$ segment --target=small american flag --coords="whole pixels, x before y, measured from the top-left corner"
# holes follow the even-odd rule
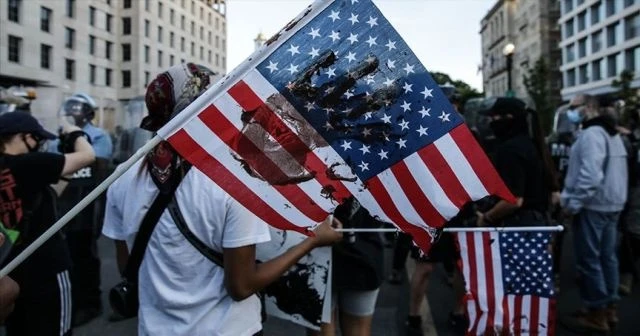
[[[316,2],[268,41],[263,48],[192,104],[191,112],[182,113],[158,133],[186,158],[234,198],[267,223],[281,229],[301,232],[321,221],[344,200],[353,196],[375,217],[394,224],[411,235],[423,251],[428,251],[434,237],[445,222],[455,216],[466,202],[493,194],[512,200],[512,196],[463,122],[419,60],[372,2],[367,0],[324,0]]]
[[[462,269],[466,284],[466,302],[470,325],[466,335],[555,335],[555,298],[552,267],[552,256],[548,249],[553,235],[549,232],[533,232],[461,232],[457,234],[462,260]]]

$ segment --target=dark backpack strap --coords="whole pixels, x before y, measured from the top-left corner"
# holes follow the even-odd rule
[[[139,269],[145,253],[150,237],[162,214],[167,207],[174,195],[176,190],[187,171],[173,175],[175,177],[170,189],[166,192],[160,192],[145,215],[141,223],[123,273],[124,278],[132,282],[137,282]]]
[[[177,201],[174,196],[167,207],[177,227],[184,236],[191,244],[194,247],[204,256],[218,266],[223,267],[223,254],[212,249],[204,243],[189,229],[177,203]]]

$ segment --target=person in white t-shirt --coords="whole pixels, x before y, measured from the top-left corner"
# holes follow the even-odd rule
[[[314,232],[314,237],[310,237],[273,260],[259,264],[255,262],[255,244],[270,240],[268,227],[196,168],[192,167],[185,175],[176,191],[177,203],[190,230],[211,249],[223,253],[224,269],[208,259],[189,243],[176,226],[167,210],[162,214],[150,238],[139,272],[139,324],[138,335],[212,335],[247,336],[260,334],[262,329],[260,301],[255,293],[274,281],[313,248],[332,244],[340,240],[343,234],[333,230],[332,225],[340,226],[339,221],[327,218]],[[109,187],[102,234],[116,241],[118,264],[122,271],[144,216],[165,182],[171,181],[171,174],[180,172],[187,164],[166,142],[162,142],[151,151],[147,157],[134,165]],[[174,66],[154,79],[148,86],[146,101],[149,114],[142,122],[142,128],[155,132],[202,93],[208,87],[210,72],[205,68],[189,63]]]

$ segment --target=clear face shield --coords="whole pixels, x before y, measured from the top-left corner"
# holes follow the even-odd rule
[[[76,99],[70,98],[65,101],[62,105],[58,113],[58,115],[61,125],[67,124],[74,125],[80,125],[84,121],[85,121],[88,114],[90,108],[87,103]]]

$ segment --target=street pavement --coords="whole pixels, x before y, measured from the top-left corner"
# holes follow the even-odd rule
[[[101,237],[99,244],[102,263],[102,283],[105,311],[104,315],[81,327],[74,329],[74,336],[99,336],[116,335],[121,336],[136,335],[136,319],[109,323],[110,309],[106,295],[109,289],[119,281],[117,270],[113,242]],[[373,322],[372,335],[377,336],[405,335],[404,323],[408,310],[409,287],[406,276],[401,285],[394,286],[385,282],[381,289]],[[453,307],[453,291],[447,284],[442,266],[438,266],[431,279],[427,293],[428,301],[423,308],[423,318],[425,329],[425,335],[437,335],[441,336],[456,335],[448,328],[447,321],[448,315]],[[558,298],[557,310],[559,315],[569,313],[580,307],[577,289],[573,282],[574,263],[570,233],[565,240],[562,268],[561,292]],[[632,296],[623,298],[620,304],[620,322],[614,335],[640,335],[640,283],[637,287]],[[304,328],[270,316],[264,327],[265,335],[282,336],[305,335]],[[385,268],[389,273],[391,262],[392,248],[385,250]],[[559,322],[556,335],[567,336],[578,336],[563,329]],[[407,264],[409,274],[413,264],[411,259]]]

